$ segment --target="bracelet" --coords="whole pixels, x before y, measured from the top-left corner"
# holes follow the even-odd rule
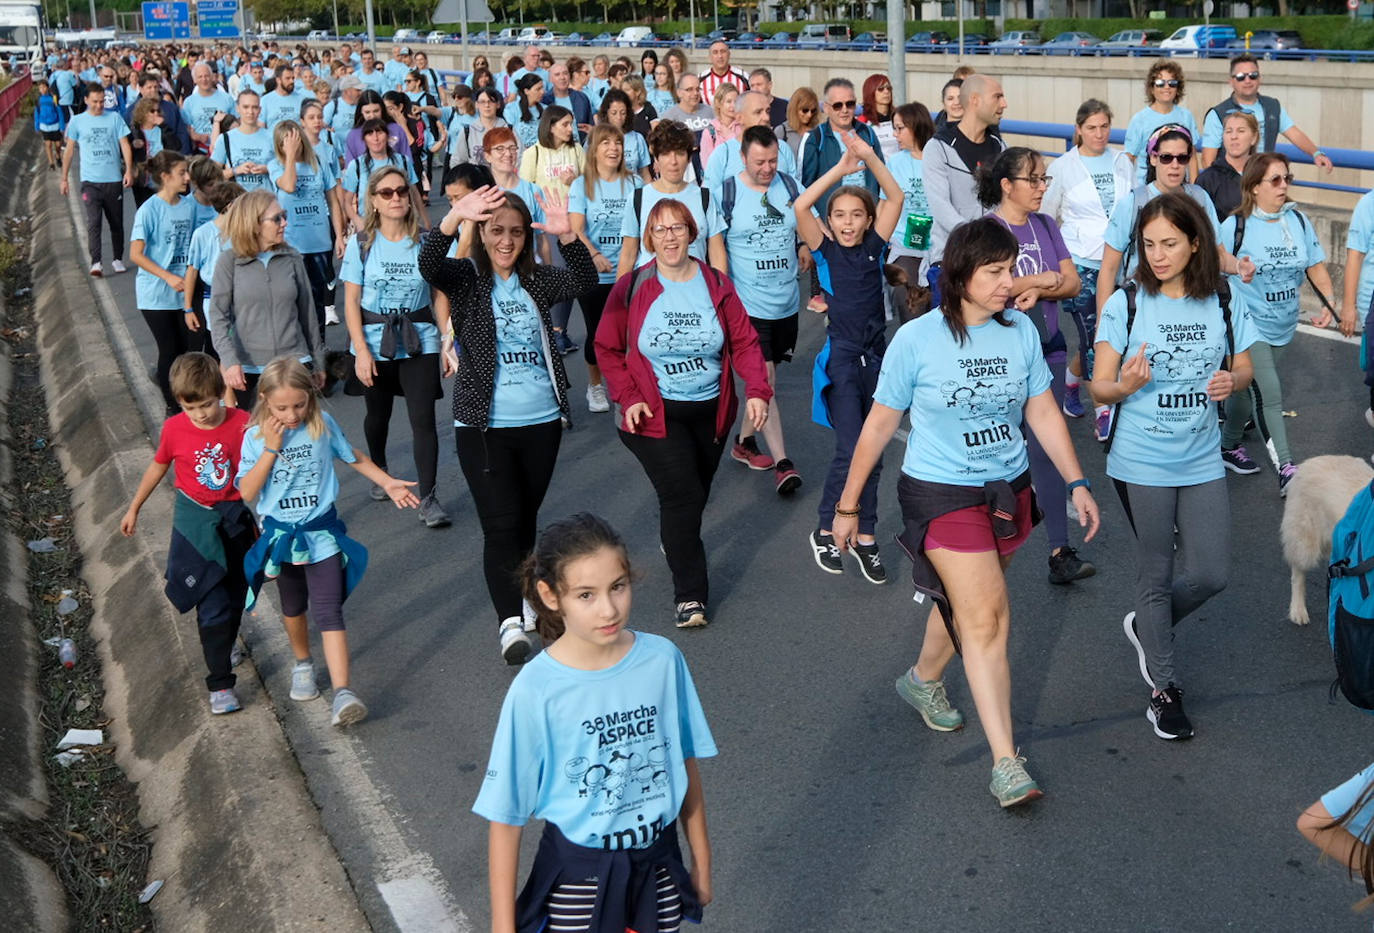
[[[274,454],[272,455],[280,456],[281,450],[268,447],[264,447],[264,452]]]
[[[861,510],[857,507],[852,510],[848,510],[842,509],[837,503],[834,512],[837,516],[846,517],[859,517]]]
[[[1313,152],[1312,156],[1314,160],[1319,157],[1327,157],[1327,154],[1321,149],[1317,149]]]
[[[1066,492],[1071,494],[1074,489],[1081,487],[1087,489],[1090,493],[1092,488],[1090,481],[1086,477],[1078,479],[1066,484]]]

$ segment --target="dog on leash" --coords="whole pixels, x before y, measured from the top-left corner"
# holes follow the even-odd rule
[[[1326,562],[1330,555],[1332,534],[1335,526],[1344,516],[1356,494],[1374,479],[1374,471],[1364,459],[1352,456],[1324,455],[1303,461],[1289,485],[1281,524],[1281,538],[1285,560],[1289,566],[1291,575],[1289,620],[1296,625],[1308,625],[1309,617],[1305,601],[1305,572]]]

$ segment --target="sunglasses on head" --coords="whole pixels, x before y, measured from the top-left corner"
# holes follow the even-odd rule
[[[1157,88],[1170,87],[1178,88],[1182,82],[1176,79],[1166,79],[1158,78],[1153,80],[1153,86]]]
[[[1160,165],[1167,165],[1176,163],[1181,164],[1186,164],[1191,157],[1191,154],[1161,153],[1156,153],[1155,157]]]
[[[1249,72],[1240,72],[1232,75],[1232,80],[1241,81],[1250,80],[1252,81],[1259,80],[1261,74],[1257,71],[1253,71]]]

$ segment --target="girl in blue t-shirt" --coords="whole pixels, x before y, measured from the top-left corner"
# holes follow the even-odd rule
[[[1258,271],[1249,284],[1232,277],[1230,286],[1247,300],[1258,337],[1249,350],[1254,370],[1254,391],[1231,394],[1225,405],[1226,418],[1222,434],[1221,456],[1228,470],[1243,474],[1259,473],[1259,467],[1241,444],[1246,425],[1255,410],[1254,396],[1259,395],[1262,405],[1257,421],[1262,439],[1267,436],[1278,470],[1279,495],[1283,497],[1296,469],[1284,426],[1282,388],[1276,366],[1295,333],[1299,317],[1299,296],[1305,278],[1309,277],[1320,296],[1334,295],[1325,256],[1312,223],[1287,196],[1293,178],[1287,157],[1276,153],[1261,153],[1251,158],[1241,180],[1241,206],[1222,224],[1222,236],[1237,254],[1253,258]],[[1326,328],[1334,319],[1328,298],[1326,307],[1312,323]]]
[[[489,866],[493,930],[553,929],[591,933],[677,929],[683,920],[700,922],[703,907],[712,901],[711,857],[698,759],[714,757],[716,748],[683,655],[667,638],[628,629],[633,575],[623,541],[603,519],[584,513],[548,526],[521,568],[522,589],[547,647],[514,680],[502,705],[486,776],[472,810],[490,821]],[[521,834],[531,816],[546,822],[531,873],[517,898],[516,888]],[[615,884],[633,870],[649,873],[646,884]],[[688,840],[692,868],[685,867],[678,836],[679,822]],[[602,713],[620,711],[624,721],[608,722]]]
[[[338,177],[331,158],[317,154],[300,125],[293,120],[282,120],[273,131],[274,155],[268,166],[268,174],[281,205],[288,215],[285,237],[287,243],[301,253],[310,281],[317,319],[322,334],[327,323],[326,308],[334,303],[330,284],[334,279],[334,255],[341,254],[346,240],[343,217],[338,204]]]
[[[225,229],[226,221],[224,213],[235,199],[245,192],[236,182],[220,180],[211,183],[204,191],[217,215],[196,227],[192,234],[188,251],[183,298],[183,314],[187,329],[194,333],[203,331],[207,353],[212,351],[213,340],[209,325],[211,289],[216,264],[222,252],[231,245]],[[226,390],[226,399],[234,398]]]
[[[835,450],[819,504],[819,522],[809,539],[815,561],[826,573],[843,574],[842,556],[831,534],[831,524],[863,423],[871,408],[885,346],[884,257],[886,246],[904,212],[905,193],[881,159],[861,137],[854,133],[844,139],[846,150],[837,164],[798,196],[793,204],[799,237],[815,257],[818,278],[828,303],[827,341],[818,356],[814,374],[815,389],[835,437]],[[856,513],[860,520],[855,554],[862,576],[871,583],[882,584],[887,579],[876,541],[878,468],[874,469],[864,487]],[[841,184],[843,177],[869,165],[886,198],[878,203],[867,189]],[[839,185],[824,207],[826,228],[811,210],[830,187]]]
[[[632,105],[629,96],[623,91],[612,88],[603,96],[598,112],[598,123],[613,126],[622,132],[625,165],[628,171],[639,176],[645,184],[652,182],[654,177],[651,171],[651,155],[644,135],[634,129]],[[589,144],[588,153],[592,151]]]
[[[1133,320],[1127,290],[1119,290],[1103,305],[1098,326],[1091,394],[1098,403],[1117,406],[1108,443],[1107,473],[1114,481],[1137,541],[1135,607],[1123,620],[1124,633],[1136,651],[1141,675],[1152,690],[1146,715],[1160,739],[1187,739],[1194,733],[1182,706],[1182,680],[1174,665],[1174,627],[1226,586],[1229,566],[1229,510],[1215,406],[1250,385],[1252,370],[1248,349],[1256,338],[1243,296],[1233,290],[1227,311],[1218,297],[1219,259],[1209,219],[1191,196],[1177,191],[1154,198],[1141,209],[1134,247],[1141,258]]]
[[[353,724],[367,716],[367,708],[350,687],[349,652],[341,605],[366,568],[367,550],[347,536],[335,508],[339,487],[333,460],[340,459],[382,488],[399,509],[419,505],[409,482],[395,479],[350,445],[336,421],[322,410],[311,374],[297,359],[279,356],[264,368],[257,383],[258,397],[242,447],[236,482],[244,501],[252,504],[262,525],[262,535],[243,563],[250,582],[249,609],[265,579],[276,579],[284,625],[294,656],[290,697],[300,702],[318,697],[308,633],[307,609],[313,609],[333,689],[332,724],[338,726]]]
[[[524,75],[516,82],[515,89],[516,98],[506,106],[504,115],[507,122],[514,130],[522,150],[538,144],[538,128],[543,109],[544,81],[537,73],[532,72]]]
[[[189,329],[183,316],[186,265],[193,228],[193,204],[183,195],[189,183],[186,159],[181,153],[166,149],[148,162],[148,171],[159,190],[136,211],[131,237],[130,259],[139,269],[136,278],[136,298],[138,307],[157,345],[156,382],[163,396],[169,416],[179,413],[181,409],[170,387],[170,372],[173,361],[184,352],[203,350],[203,337]]]
[[[941,285],[942,309],[900,327],[884,358],[876,393],[835,510],[833,534],[837,547],[851,547],[862,528],[857,502],[907,410],[912,421],[897,489],[905,529],[899,540],[913,558],[913,583],[934,600],[917,663],[896,681],[896,690],[934,731],[953,732],[963,727],[963,717],[948,701],[942,676],[961,643],[966,677],[994,760],[990,790],[1004,808],[1041,797],[1039,785],[1028,775],[1013,738],[1006,648],[1010,621],[1005,569],[1037,519],[1023,421],[1040,437],[1053,464],[1068,483],[1087,538],[1093,538],[1100,519],[1055,398],[1037,330],[1026,316],[1007,309],[1019,250],[1017,238],[994,218],[984,218],[955,227],[946,246]]]
[[[1298,831],[1326,856],[1330,856],[1352,876],[1358,871],[1369,895],[1352,906],[1356,910],[1365,910],[1374,903],[1374,849],[1371,845],[1374,823],[1374,764],[1370,764],[1340,785],[1328,791],[1306,809],[1297,822]]]
[[[348,219],[354,230],[360,230],[363,225],[362,213],[367,206],[359,201],[359,191],[365,189],[369,178],[376,169],[391,166],[403,172],[412,187],[408,196],[424,227],[428,227],[424,210],[418,191],[417,179],[412,162],[407,156],[396,151],[391,146],[387,132],[386,124],[379,120],[369,120],[362,127],[365,148],[361,154],[349,162],[344,169],[341,181],[344,192],[342,198]]]

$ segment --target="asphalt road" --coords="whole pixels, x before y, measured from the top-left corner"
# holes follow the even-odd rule
[[[843,578],[821,573],[806,546],[832,436],[807,420],[811,361],[824,336],[820,318],[804,313],[797,363],[782,367],[778,387],[792,455],[806,483],[790,502],[774,495],[769,476],[723,461],[705,521],[713,589],[710,628],[682,633],[671,627],[671,582],[657,547],[656,505],[648,480],[615,436],[609,416],[584,411],[585,367],[570,359],[577,427],[565,436],[544,519],[593,509],[622,531],[639,572],[633,625],[674,639],[688,658],[721,753],[702,767],[714,853],[716,902],[706,912],[705,929],[723,931],[1095,930],[1354,930],[1368,923],[1348,910],[1363,892],[1299,838],[1293,823],[1302,808],[1370,761],[1370,720],[1327,693],[1332,676],[1320,579],[1309,579],[1308,600],[1318,623],[1301,629],[1286,622],[1287,576],[1277,539],[1282,504],[1273,472],[1229,479],[1234,523],[1230,587],[1179,628],[1178,652],[1197,738],[1182,744],[1157,740],[1144,716],[1147,694],[1119,625],[1134,581],[1132,540],[1086,421],[1070,425],[1104,512],[1103,530],[1082,552],[1098,565],[1098,576],[1065,588],[1047,584],[1044,532],[1035,533],[1011,567],[1013,707],[1017,739],[1047,797],[1032,805],[1004,813],[987,793],[990,758],[957,660],[947,678],[952,699],[970,718],[962,733],[935,734],[894,694],[893,681],[914,659],[927,612],[912,603],[907,566],[895,547],[898,450],[889,451],[881,488],[880,538],[893,582],[878,588],[862,581],[852,563]],[[274,616],[262,613],[245,632],[341,856],[377,929],[484,929],[487,925],[484,822],[471,813],[500,704],[514,671],[502,664],[480,566],[480,532],[446,430],[441,429],[440,493],[455,520],[448,530],[426,530],[414,515],[368,500],[364,480],[344,469],[340,513],[371,551],[370,573],[347,605],[356,688],[372,708],[369,720],[343,737],[328,727],[323,704],[294,704],[284,698],[290,660]],[[1355,346],[1300,333],[1284,363],[1289,429],[1298,459],[1328,452],[1367,456],[1372,448]],[[134,307],[132,273],[105,279],[149,371],[153,344]],[[404,409],[397,407],[390,458],[393,473],[412,477]],[[362,402],[338,395],[328,407],[360,447]],[[246,702],[268,702],[254,684],[243,684]],[[342,347],[347,335],[335,326],[328,343]],[[525,864],[538,831],[526,833]]]

